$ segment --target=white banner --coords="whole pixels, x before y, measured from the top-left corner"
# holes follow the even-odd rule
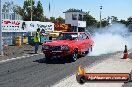
[[[22,26],[22,21],[20,20],[15,20],[3,19],[2,22],[2,32],[25,32],[27,31],[23,30],[21,26]]]
[[[3,19],[2,22],[2,32],[33,32],[37,30],[37,28],[44,29],[46,33],[47,32],[53,32],[54,30],[54,23],[49,22],[45,22],[33,21],[29,21],[15,20]]]
[[[21,27],[29,32],[33,32],[37,30],[37,28],[40,28],[41,30],[44,29],[46,33],[47,32],[53,32],[54,30],[54,23],[49,22],[45,22],[33,21],[24,21],[22,25],[24,27]]]

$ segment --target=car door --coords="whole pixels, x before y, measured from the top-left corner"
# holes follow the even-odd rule
[[[83,41],[85,46],[84,49],[86,51],[89,49],[90,45],[90,40],[89,36],[84,33],[82,34],[83,36]]]
[[[83,34],[79,34],[79,45],[81,52],[85,52],[85,46],[86,48],[84,39],[83,37]]]
[[[86,34],[89,38],[89,41],[90,45],[94,46],[94,42],[92,38],[91,39],[91,35],[88,31]]]

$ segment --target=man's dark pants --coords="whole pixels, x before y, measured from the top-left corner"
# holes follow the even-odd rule
[[[35,53],[37,53],[39,46],[39,42],[35,42]]]

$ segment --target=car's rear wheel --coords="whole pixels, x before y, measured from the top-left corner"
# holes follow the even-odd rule
[[[85,52],[85,56],[86,55],[91,52],[92,52],[93,48],[92,49],[92,44],[89,49]]]
[[[86,56],[89,52],[89,48],[86,52],[85,50],[84,56]]]
[[[78,52],[76,48],[71,55],[71,61],[73,61],[73,62],[77,60],[78,58]]]

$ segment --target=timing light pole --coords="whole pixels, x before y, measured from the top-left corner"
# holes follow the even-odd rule
[[[2,34],[2,5],[1,0],[0,1],[0,55],[3,56],[3,47]]]
[[[102,11],[102,6],[100,6],[100,29],[102,26],[102,17],[101,19],[102,14],[101,9]]]

